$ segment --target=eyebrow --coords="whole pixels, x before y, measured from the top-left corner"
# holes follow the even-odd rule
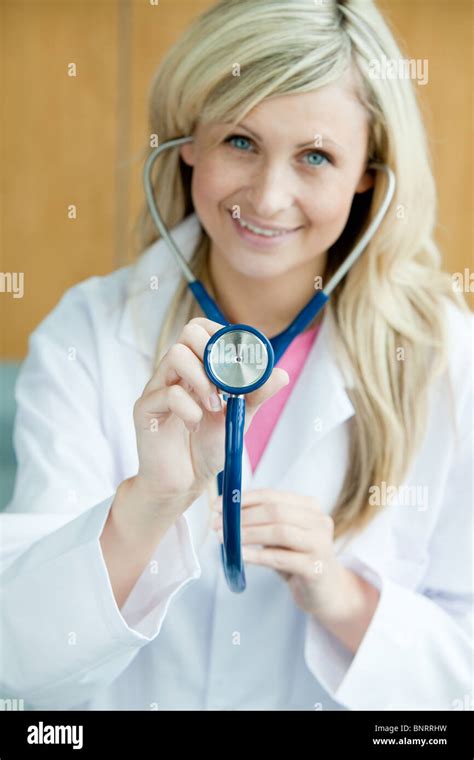
[[[328,137],[321,135],[322,141],[322,148],[326,144],[331,145],[338,149],[342,150],[342,148],[339,144],[332,140]],[[242,127],[256,138],[256,139],[261,140],[261,137],[255,132],[243,123],[241,123],[236,125],[236,127]],[[314,147],[314,140],[306,143],[299,144],[295,147],[299,149],[309,147]],[[229,122],[224,122],[224,124],[232,124]]]

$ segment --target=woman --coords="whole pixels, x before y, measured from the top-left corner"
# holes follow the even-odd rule
[[[138,227],[142,253],[136,265],[74,286],[34,332],[17,387],[16,448],[19,466],[14,497],[3,520],[13,545],[2,583],[6,650],[2,679],[7,695],[21,695],[32,709],[453,709],[470,694],[472,645],[470,619],[472,597],[469,478],[472,456],[469,417],[472,401],[469,314],[440,265],[434,240],[435,192],[421,120],[410,81],[372,78],[370,64],[381,56],[401,57],[391,34],[372,2],[226,1],[216,4],[191,26],[162,62],[151,92],[151,141],[192,134],[195,140],[161,157],[155,198],[175,239],[230,321],[251,324],[273,337],[284,328],[345,257],[384,195],[384,178],[367,167],[373,160],[390,165],[397,177],[396,195],[377,235],[332,296],[323,314],[291,345],[265,386],[248,396],[242,506],[242,531],[248,586],[241,596],[228,592],[220,563],[221,520],[214,479],[223,466],[225,412],[201,364],[205,345],[220,325],[203,318],[145,211]]]

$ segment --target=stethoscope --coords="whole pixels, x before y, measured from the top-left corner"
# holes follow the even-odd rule
[[[203,362],[208,377],[222,392],[226,403],[225,438],[225,469],[217,475],[218,494],[222,496],[223,529],[222,560],[226,580],[231,592],[243,592],[246,587],[245,571],[242,558],[240,532],[242,462],[245,416],[245,395],[254,391],[266,382],[276,364],[294,338],[303,331],[325,305],[331,293],[365,249],[383,220],[395,192],[395,174],[386,164],[371,163],[368,168],[384,171],[387,176],[387,188],[383,199],[374,217],[356,245],[322,290],[318,290],[286,329],[271,339],[250,325],[229,323],[201,282],[196,279],[165,225],[156,206],[151,178],[152,168],[157,157],[165,150],[193,141],[193,136],[169,140],[154,150],[147,159],[144,169],[144,188],[151,215],[156,226],[186,278],[189,287],[207,318],[225,326],[212,336],[205,347]]]

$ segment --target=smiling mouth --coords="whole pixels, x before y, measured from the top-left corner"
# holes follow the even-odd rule
[[[232,216],[232,212],[228,210],[234,222],[238,224],[242,229],[246,229],[255,234],[265,237],[280,237],[295,232],[301,228],[301,226],[294,228],[276,230],[261,228],[243,219],[234,217]]]

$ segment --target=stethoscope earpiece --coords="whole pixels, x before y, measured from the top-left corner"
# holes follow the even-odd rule
[[[222,554],[225,576],[232,591],[239,592],[245,590],[245,574],[242,562],[240,542],[241,465],[245,414],[245,394],[257,389],[267,380],[275,364],[281,357],[294,338],[306,328],[325,305],[331,293],[351,268],[375,234],[387,211],[394,195],[396,182],[394,172],[385,164],[372,162],[368,167],[386,173],[387,185],[384,197],[369,224],[352,250],[322,289],[318,290],[286,329],[269,340],[256,329],[247,325],[230,325],[216,302],[209,294],[202,283],[196,279],[187,262],[169,232],[156,205],[151,176],[155,160],[163,151],[193,141],[193,136],[170,139],[153,150],[146,160],[143,174],[145,194],[152,219],[187,281],[188,286],[208,319],[226,326],[213,335],[206,346],[204,357],[204,366],[211,381],[229,396],[227,400],[226,421],[226,461],[224,471],[217,476],[219,494],[223,493],[224,543],[222,549]],[[259,365],[245,360],[252,348],[263,359]],[[233,358],[227,363],[223,358],[227,352]]]

